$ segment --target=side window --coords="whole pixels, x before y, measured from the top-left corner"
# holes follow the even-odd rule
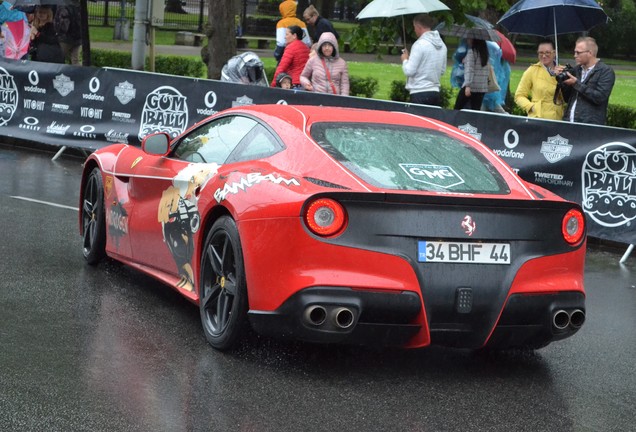
[[[275,138],[264,126],[257,124],[244,138],[236,150],[230,157],[229,161],[234,162],[253,160],[268,157],[278,152],[283,149],[282,145]]]
[[[194,162],[213,163],[224,164],[229,156],[237,147],[246,135],[248,135],[257,123],[253,120],[249,118],[240,116],[228,116],[205,124],[197,128],[181,139],[177,146],[174,153],[174,157],[184,160]]]

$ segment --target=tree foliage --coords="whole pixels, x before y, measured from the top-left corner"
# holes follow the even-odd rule
[[[636,40],[636,27],[633,22],[636,22],[636,5],[634,0],[620,0],[604,4],[603,8],[610,18],[608,24],[599,26],[593,29],[589,34],[596,39],[599,46],[599,56],[604,57],[616,57],[623,56],[629,59],[636,57],[636,49],[633,41]]]
[[[365,20],[351,33],[350,44],[354,51],[369,52],[379,43],[399,43],[404,38],[403,34],[406,33],[406,42],[411,43],[417,38],[413,31],[412,16],[405,16],[403,30],[401,17]],[[494,24],[517,0],[442,0],[451,9],[447,11],[438,11],[430,13],[441,22],[463,24],[467,21],[465,14],[479,16]],[[365,1],[362,7],[370,2]]]

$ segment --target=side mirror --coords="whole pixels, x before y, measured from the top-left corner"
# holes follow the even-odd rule
[[[153,155],[166,155],[169,151],[169,146],[170,140],[168,134],[164,133],[158,133],[146,136],[142,141],[141,145],[144,152]]]

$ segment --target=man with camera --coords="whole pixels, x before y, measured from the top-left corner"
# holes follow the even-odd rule
[[[576,40],[574,55],[577,66],[573,68],[568,65],[555,67],[556,77],[563,91],[564,98],[568,101],[568,107],[564,115],[563,119],[567,121],[602,125],[606,124],[608,101],[615,82],[615,72],[597,57],[598,49],[595,39],[588,37],[582,37]]]

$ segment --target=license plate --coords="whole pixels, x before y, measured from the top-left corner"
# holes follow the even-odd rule
[[[490,243],[458,242],[418,241],[418,262],[454,263],[485,264],[510,264],[510,244],[506,243]]]

